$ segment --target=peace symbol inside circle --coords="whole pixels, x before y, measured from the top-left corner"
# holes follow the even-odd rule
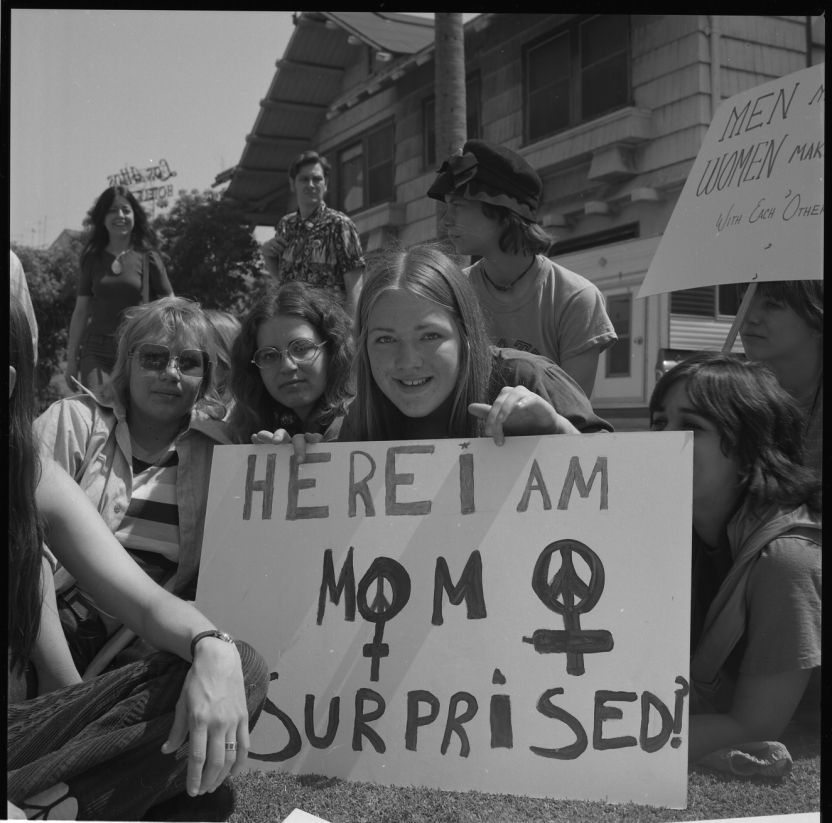
[[[582,542],[572,539],[563,539],[549,544],[538,557],[532,577],[532,588],[543,604],[556,613],[571,617],[590,611],[597,603],[603,592],[605,580],[603,564],[597,554]],[[582,579],[575,570],[572,553],[578,554],[586,563],[590,570],[590,578],[588,583]],[[561,567],[549,583],[549,571],[550,559],[555,552],[561,553]]]

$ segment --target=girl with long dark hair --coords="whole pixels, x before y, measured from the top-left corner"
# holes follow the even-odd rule
[[[143,209],[130,190],[122,186],[106,188],[87,215],[91,225],[89,237],[81,254],[77,296],[70,324],[65,380],[72,391],[77,388],[76,380],[93,391],[100,390],[114,367],[116,356],[116,331],[126,309],[173,293],[159,252],[156,235]]]
[[[279,443],[299,434],[319,435],[333,440],[352,395],[351,365],[354,350],[351,319],[336,297],[325,291],[300,282],[290,282],[278,287],[271,285],[243,318],[242,329],[233,346],[231,389],[236,402],[228,420],[235,443]]]
[[[750,743],[776,740],[795,714],[819,718],[819,680],[821,660],[821,544],[820,485],[817,475],[805,466],[802,433],[805,417],[765,364],[723,354],[702,352],[677,365],[658,381],[649,404],[653,431],[693,431],[693,573],[691,639],[691,675],[692,685],[689,754],[691,763],[718,750]]]

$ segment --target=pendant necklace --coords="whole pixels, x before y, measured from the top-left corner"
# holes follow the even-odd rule
[[[122,273],[124,269],[121,258],[132,250],[132,248],[128,248],[117,255],[111,265],[111,270],[113,274],[118,275]]]
[[[529,265],[517,278],[509,284],[504,286],[496,284],[488,275],[483,265],[481,268],[483,275],[493,288],[501,292],[506,292],[512,289],[516,283],[528,273],[532,267],[537,257],[533,256]]]

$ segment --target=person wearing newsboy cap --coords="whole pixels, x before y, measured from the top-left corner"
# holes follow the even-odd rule
[[[478,255],[482,259],[466,270],[479,296],[492,344],[543,355],[560,366],[590,397],[593,389],[600,352],[616,343],[617,338],[599,290],[587,279],[556,264],[546,256],[552,238],[535,222],[543,186],[538,174],[524,158],[503,146],[483,140],[467,140],[462,149],[442,163],[427,195],[448,205],[441,223],[459,255]]]

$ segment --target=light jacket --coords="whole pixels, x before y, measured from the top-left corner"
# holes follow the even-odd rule
[[[804,505],[792,510],[774,505],[762,512],[755,512],[747,499],[729,522],[727,529],[733,564],[707,612],[701,638],[691,660],[690,674],[699,696],[708,702],[719,689],[722,681],[720,671],[726,660],[746,630],[746,593],[749,577],[755,563],[766,546],[774,540],[785,535],[806,538],[822,546],[822,522],[820,516],[814,514]]]
[[[120,403],[106,400],[88,392],[53,403],[34,423],[42,453],[53,458],[73,477],[99,512],[110,530],[115,533],[126,513],[132,495],[132,450],[125,409]],[[188,428],[177,437],[175,447],[178,454],[177,489],[180,544],[179,564],[173,587],[174,593],[179,593],[198,574],[207,504],[213,445],[231,443],[224,423],[192,410]]]

